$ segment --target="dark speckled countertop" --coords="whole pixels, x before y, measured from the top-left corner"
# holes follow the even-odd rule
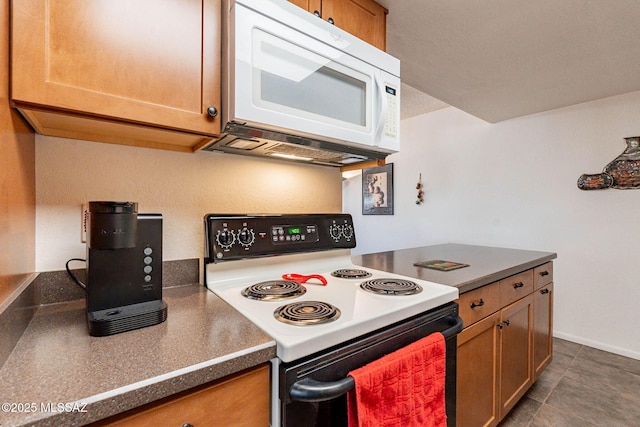
[[[449,243],[430,246],[353,256],[352,260],[354,264],[375,269],[403,275],[446,285],[457,287],[460,293],[466,292],[548,262],[556,258],[557,253]],[[445,272],[417,266],[413,263],[435,260],[450,261],[470,265],[463,268]]]
[[[81,300],[40,306],[0,372],[0,402],[35,405],[36,412],[25,412],[26,407],[15,407],[23,412],[0,412],[0,425],[74,426],[87,424],[266,362],[275,356],[275,342],[238,312],[200,285],[190,285],[163,289],[163,297],[168,305],[168,319],[162,324],[106,337],[90,337],[87,332],[85,302]],[[79,402],[86,412],[48,413],[41,411],[41,404]]]
[[[0,426],[79,426],[103,419],[266,362],[276,355],[275,341],[230,306],[199,284],[164,288],[163,297],[168,305],[168,319],[162,324],[106,337],[90,337],[87,331],[85,301],[54,302],[39,306],[0,370],[0,402],[14,403],[17,412],[0,411]],[[556,253],[454,244],[444,244],[351,257],[354,264],[456,287],[463,293],[555,259]],[[442,272],[412,265],[416,263],[434,259],[464,263],[470,266],[449,272]],[[42,412],[42,406],[60,404],[87,412]],[[26,306],[11,314],[11,318],[21,318],[19,311],[33,311],[33,307]]]

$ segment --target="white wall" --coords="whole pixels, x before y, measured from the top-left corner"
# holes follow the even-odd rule
[[[204,215],[208,213],[278,213],[339,212],[341,208],[341,177],[338,169],[208,152],[191,154],[49,137],[36,135],[36,271],[62,270],[67,260],[74,257],[85,258],[85,244],[81,243],[81,204],[89,201],[102,200],[135,201],[139,203],[139,212],[163,214],[163,259],[168,260],[204,257]]]
[[[554,263],[555,295],[554,327],[556,336],[639,359],[640,351],[640,190],[617,190],[581,191],[576,186],[577,178],[584,173],[598,173],[625,148],[624,137],[640,135],[640,91],[494,124],[486,123],[454,108],[448,108],[405,120],[402,124],[402,151],[387,159],[394,163],[395,216],[361,216],[361,175],[343,181],[343,210],[354,215],[358,243],[357,254],[447,242],[474,244],[557,252],[558,258]],[[415,202],[417,192],[415,187],[420,172],[423,176],[425,204],[418,206]]]

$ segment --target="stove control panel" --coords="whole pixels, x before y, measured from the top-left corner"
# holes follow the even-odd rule
[[[356,244],[352,217],[348,214],[267,215],[220,215],[210,214],[205,217],[205,226],[207,245],[207,262],[216,262],[237,259],[291,253],[311,252],[341,248],[353,248]]]
[[[275,225],[271,227],[271,237],[274,245],[287,245],[291,243],[302,243],[317,242],[319,239],[318,228],[316,224],[307,224],[303,225],[298,224],[294,225]]]

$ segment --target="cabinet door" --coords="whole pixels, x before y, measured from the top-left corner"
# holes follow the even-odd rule
[[[499,335],[497,325],[500,319],[500,313],[498,312],[464,329],[458,336],[456,417],[458,427],[482,427],[495,426],[498,421],[498,405],[497,398],[498,376],[498,363]]]
[[[372,0],[323,0],[321,13],[322,19],[329,21],[333,21],[334,25],[377,47],[382,50],[386,50],[386,9]]]
[[[219,69],[221,0],[169,0],[161,2],[154,0],[13,0],[12,5],[12,100],[17,107],[31,107],[70,113],[85,117],[95,117],[209,135],[219,134],[219,119],[213,119],[206,114],[209,106],[218,108],[220,96]]]
[[[316,12],[320,14],[322,8],[321,6],[322,0],[290,0],[288,1],[312,13]]]
[[[553,284],[549,284],[534,292],[534,317],[533,340],[533,356],[534,376],[535,380],[551,361],[552,357],[552,332],[553,328],[552,324],[553,302]]]
[[[501,320],[499,325],[501,340],[500,363],[500,418],[504,417],[523,395],[533,383],[532,370],[532,347],[533,297],[530,295],[506,307],[501,312]]]

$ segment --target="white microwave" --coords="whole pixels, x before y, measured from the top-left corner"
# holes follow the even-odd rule
[[[399,150],[400,104],[400,64],[399,60],[285,0],[228,0],[223,3],[223,23],[222,98],[221,112],[223,133],[220,138],[207,146],[205,150],[218,150],[238,154],[269,156],[333,166],[340,166],[370,160],[379,160]]]

